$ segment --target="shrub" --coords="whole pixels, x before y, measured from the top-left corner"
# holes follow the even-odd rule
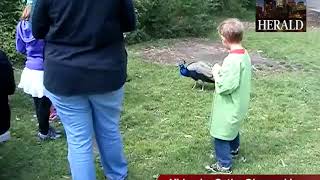
[[[127,39],[129,43],[135,43],[152,39],[163,38],[172,38],[196,36],[207,36],[215,27],[219,22],[221,18],[228,17],[235,17],[252,19],[253,16],[248,17],[248,9],[254,11],[256,0],[135,0],[136,11],[138,19],[138,29],[134,32],[128,34]],[[7,52],[14,63],[21,62],[22,57],[16,53],[14,41],[15,35],[15,27],[21,11],[21,3],[17,0],[1,0],[0,3],[0,27],[0,48]]]
[[[15,0],[1,0],[0,3],[0,10],[1,8],[0,15],[0,49],[6,52],[9,57],[12,61],[14,63],[18,62],[22,62],[21,59],[23,57],[16,53],[15,46],[15,30],[17,22],[18,19],[21,13],[21,5],[19,1]]]
[[[254,11],[256,0],[173,0],[169,1],[157,0],[136,0],[135,2],[138,19],[138,29],[136,32],[128,34],[128,41],[132,43],[158,38],[171,38],[193,36],[205,36],[214,29],[219,20],[223,17],[236,17],[253,19],[253,17],[248,17],[248,10]]]

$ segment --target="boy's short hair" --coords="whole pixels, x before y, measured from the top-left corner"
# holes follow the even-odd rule
[[[225,20],[218,26],[218,33],[222,36],[228,41],[232,43],[237,43],[241,42],[243,37],[244,31],[244,27],[242,23],[239,19],[234,18],[230,18]]]

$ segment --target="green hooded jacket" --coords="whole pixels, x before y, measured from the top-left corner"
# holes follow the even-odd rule
[[[213,137],[218,139],[230,141],[236,138],[239,132],[241,121],[245,118],[248,111],[250,97],[251,81],[251,61],[250,57],[246,51],[242,49],[231,51],[229,55],[225,58],[222,66],[215,80],[215,93],[212,112],[210,120],[210,133]]]

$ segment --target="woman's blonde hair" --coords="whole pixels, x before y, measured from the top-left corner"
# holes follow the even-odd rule
[[[232,43],[237,43],[241,42],[243,37],[244,31],[244,27],[242,23],[239,19],[233,18],[232,18],[224,20],[219,26],[218,29],[218,33],[222,36],[228,41]]]
[[[21,16],[21,20],[29,20],[31,13],[31,5],[27,5],[24,9]]]

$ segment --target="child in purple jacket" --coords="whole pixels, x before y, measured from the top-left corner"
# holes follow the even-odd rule
[[[22,73],[20,81],[18,87],[23,89],[25,93],[26,93],[32,96],[34,101],[36,113],[39,125],[39,131],[38,136],[40,140],[55,139],[61,136],[53,128],[49,126],[49,121],[51,102],[44,94],[44,87],[43,83],[44,69],[43,63],[44,59],[43,57],[44,47],[45,44],[43,40],[38,40],[33,37],[31,27],[28,21],[30,17],[31,9],[31,5],[27,5],[23,12],[21,19],[17,26],[16,33],[16,47],[17,51],[25,55],[26,55],[26,60],[25,67]]]

